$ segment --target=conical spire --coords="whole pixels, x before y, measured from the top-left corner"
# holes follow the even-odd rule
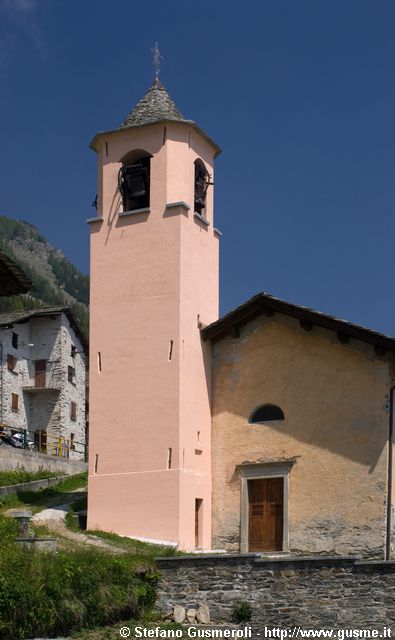
[[[163,121],[176,121],[189,123],[193,123],[193,121],[185,119],[182,115],[158,78],[156,78],[153,83],[144,96],[136,105],[120,126],[120,129],[150,124]]]
[[[127,117],[117,129],[104,131],[97,133],[90,144],[91,148],[97,150],[97,142],[102,135],[118,132],[131,128],[162,122],[177,122],[187,124],[205,138],[215,148],[215,157],[222,151],[215,142],[192,120],[184,118],[158,78],[155,78],[153,83],[144,96],[136,105]]]

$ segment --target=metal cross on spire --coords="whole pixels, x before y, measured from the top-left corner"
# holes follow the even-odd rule
[[[161,60],[163,60],[163,56],[160,53],[159,47],[157,42],[155,42],[155,44],[151,51],[153,58],[153,62],[155,77],[157,80],[159,77],[161,64]]]

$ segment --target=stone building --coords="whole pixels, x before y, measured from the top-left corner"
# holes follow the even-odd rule
[[[83,458],[85,454],[85,365],[86,343],[69,308],[56,306],[0,314],[0,422],[3,428],[26,432],[26,438],[34,441],[36,448],[45,453],[73,458]]]
[[[98,155],[98,215],[88,220],[91,228],[90,451],[88,525],[134,537],[176,545],[185,550],[203,549],[282,554],[353,554],[377,558],[390,557],[393,526],[392,434],[395,339],[262,294],[218,321],[218,246],[221,233],[215,228],[213,204],[213,166],[220,149],[194,122],[183,117],[161,83],[157,79],[119,128],[97,134],[91,145]]]

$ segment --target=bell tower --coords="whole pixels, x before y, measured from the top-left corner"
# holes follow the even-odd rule
[[[221,150],[194,122],[183,117],[157,77],[153,84],[118,129],[97,134],[90,145],[98,153],[98,185],[97,216],[89,220],[91,235],[90,366],[90,441],[88,526],[154,542],[177,544],[182,549],[211,548],[211,474],[210,345],[201,341],[200,328],[218,319],[218,252],[219,232],[214,228],[213,207],[213,161]]]

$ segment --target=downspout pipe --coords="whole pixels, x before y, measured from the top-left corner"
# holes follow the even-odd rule
[[[386,526],[385,560],[387,561],[391,560],[391,548],[392,526],[392,491],[393,469],[393,440],[394,424],[393,426],[394,418],[394,394],[395,386],[392,386],[390,390],[389,407],[388,447],[388,461],[387,484],[387,503]]]
[[[4,396],[3,387],[3,344],[4,343],[0,342],[0,423],[3,424],[3,394]]]

